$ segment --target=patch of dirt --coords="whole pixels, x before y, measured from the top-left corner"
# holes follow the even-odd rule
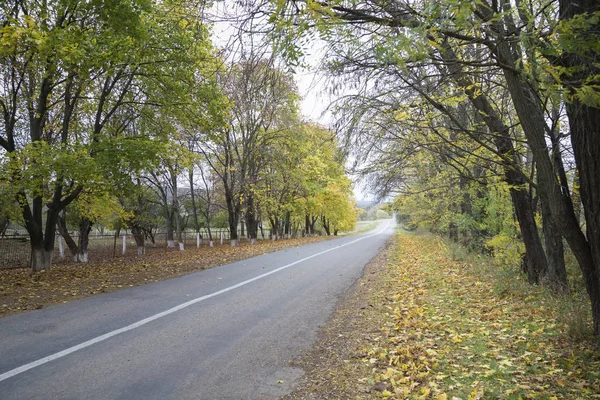
[[[86,263],[73,263],[53,265],[48,271],[33,273],[24,268],[0,270],[0,317],[28,310],[39,309],[48,306],[98,294],[117,291],[126,288],[159,281],[242,260],[268,253],[333,238],[333,237],[315,237],[279,240],[275,241],[266,240],[251,244],[244,242],[238,246],[222,245],[189,249],[182,251],[171,249],[157,250],[140,257],[131,255],[111,260],[99,260]]]
[[[371,371],[365,364],[355,360],[363,357],[364,349],[374,340],[371,336],[376,337],[383,325],[384,315],[374,303],[379,301],[377,293],[386,277],[385,270],[393,256],[396,240],[392,237],[381,252],[367,265],[363,276],[355,285],[353,289],[342,298],[329,320],[319,333],[317,341],[312,350],[297,359],[290,362],[291,366],[304,369],[305,374],[291,393],[281,398],[285,400],[308,399],[350,399],[370,397],[374,391],[381,389],[362,381],[360,377],[369,376]]]

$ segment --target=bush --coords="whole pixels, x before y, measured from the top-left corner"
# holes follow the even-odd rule
[[[379,219],[389,219],[390,217],[389,213],[386,212],[386,211],[379,209],[381,210],[377,210],[376,214],[376,218]]]

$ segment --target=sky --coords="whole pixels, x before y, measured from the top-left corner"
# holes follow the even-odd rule
[[[299,69],[294,73],[294,77],[301,96],[302,96],[301,109],[303,116],[310,120],[321,124],[328,127],[332,124],[333,118],[331,114],[325,112],[331,99],[327,92],[326,81],[325,77],[321,74],[317,73],[317,68],[324,54],[324,45],[316,41],[311,47],[311,52],[305,56],[304,61],[308,68]],[[227,46],[231,38],[236,33],[236,29],[233,24],[225,20],[225,15],[231,11],[228,7],[227,2],[216,2],[211,9],[211,17],[214,21],[213,35],[212,37],[214,45],[219,48]]]

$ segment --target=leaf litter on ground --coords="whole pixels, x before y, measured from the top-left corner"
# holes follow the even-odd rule
[[[444,242],[435,236],[400,234],[367,269],[364,278],[357,283],[354,293],[343,301],[321,333],[314,349],[292,363],[308,372],[289,399],[368,399],[372,398],[457,400],[496,399],[600,399],[600,352],[597,339],[590,337],[573,339],[557,308],[542,288],[527,285],[515,270],[510,282],[497,282],[496,266],[486,263],[484,256],[478,265],[468,260],[454,260]]]
[[[115,259],[92,261],[88,263],[72,263],[53,265],[49,270],[36,273],[24,268],[0,270],[0,317],[28,310],[38,309],[48,306],[102,293],[112,292],[126,288],[154,282],[250,258],[264,254],[328,239],[332,237],[317,236],[305,238],[287,239],[274,241],[266,240],[251,244],[244,242],[235,247],[224,245],[187,249],[183,251],[172,249],[156,250],[141,257],[131,256],[120,257]]]

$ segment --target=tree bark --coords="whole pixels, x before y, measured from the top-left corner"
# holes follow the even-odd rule
[[[558,293],[566,293],[568,289],[567,277],[564,256],[564,249],[562,235],[553,215],[547,200],[542,199],[541,204],[543,224],[542,225],[548,263],[548,268],[544,277],[554,291]]]
[[[247,198],[247,210],[245,215],[247,234],[248,239],[256,239],[258,231],[258,222],[256,217],[256,213],[254,201],[254,196],[250,193]]]
[[[88,262],[89,235],[91,231],[92,227],[92,221],[85,217],[81,218],[79,228],[79,234],[77,250],[77,254],[74,261],[81,262]]]
[[[329,224],[326,217],[325,216],[321,216],[321,222],[326,233],[329,237],[331,234]]]
[[[598,156],[600,152],[600,109],[581,102],[575,94],[579,87],[570,85],[569,81],[582,82],[586,79],[600,74],[600,69],[597,63],[597,55],[592,48],[580,50],[580,54],[575,54],[566,49],[562,62],[576,72],[562,82],[567,91],[569,98],[566,107],[571,135],[571,139],[580,185],[581,201],[583,205],[586,224],[586,231],[588,248],[581,249],[585,254],[578,257],[592,305],[592,314],[595,334],[600,336],[600,160]],[[559,0],[560,17],[564,22],[585,13],[589,15],[600,10],[600,4],[594,0]],[[573,34],[582,39],[588,39],[593,43],[597,43],[598,23],[596,26],[590,27],[585,30],[576,30]],[[573,211],[572,221],[576,221],[577,217]],[[589,257],[587,253],[589,248]]]
[[[175,248],[174,237],[173,215],[175,215],[167,208],[169,207],[165,207],[166,211],[165,210],[166,222],[167,246],[167,248]]]
[[[53,250],[47,250],[44,246],[32,245],[31,254],[31,268],[33,272],[39,272],[45,270],[49,268],[52,262],[53,254]]]
[[[59,215],[57,222],[57,227],[60,234],[64,240],[72,256],[74,261],[77,261],[78,247],[76,243],[68,231],[66,224],[66,217],[63,212],[63,215]]]
[[[175,171],[171,170],[170,171],[172,190],[172,203],[171,207],[172,217],[174,220],[177,239],[180,250],[184,250],[183,244],[182,231],[181,221],[179,209],[178,186],[177,175]]]
[[[287,211],[285,217],[285,234],[289,237],[287,238],[291,238],[292,233],[291,228],[291,212],[289,211]]]
[[[196,202],[194,184],[194,175],[193,168],[195,167],[191,166],[189,172],[189,176],[188,174],[189,180],[190,190],[192,210],[193,220],[193,224],[195,232],[197,233],[199,232],[199,228],[198,213]]]
[[[145,234],[143,230],[138,226],[137,225],[133,225],[132,227],[131,225],[131,231],[133,235],[136,242],[138,256],[141,256],[145,254]]]
[[[585,106],[580,104],[568,104],[567,110],[575,159],[579,173],[581,197],[586,224],[586,234],[591,256],[591,263],[585,265],[582,270],[586,283],[587,290],[591,300],[594,323],[594,333],[600,336],[600,161],[599,157],[600,153],[600,110]]]
[[[61,201],[62,193],[62,188],[59,184],[55,189],[53,200],[47,207],[45,224],[43,220],[43,213],[44,205],[41,197],[34,197],[32,201],[32,208],[29,207],[24,194],[21,194],[24,203],[22,207],[26,229],[30,235],[31,253],[30,265],[33,272],[37,272],[48,269],[51,265],[55,239],[56,227],[60,211],[74,198],[69,197],[70,201]]]
[[[596,242],[592,244],[594,236],[594,224],[600,229],[600,221],[594,219],[599,217],[588,214],[587,207],[598,210],[598,186],[594,186],[595,181],[600,184],[599,178],[590,176],[600,171],[593,156],[588,156],[598,145],[600,135],[596,134],[600,120],[591,109],[584,106],[571,104],[567,106],[572,141],[576,164],[580,175],[582,200],[587,221],[590,216],[592,225],[588,227],[588,240],[582,232],[576,217],[568,188],[563,187],[557,179],[556,173],[547,148],[545,132],[546,121],[534,94],[525,80],[519,75],[517,66],[510,50],[505,43],[499,43],[496,49],[497,55],[503,66],[503,71],[514,106],[538,167],[539,191],[545,191],[552,214],[559,215],[558,221],[561,233],[567,241],[576,258],[584,276],[587,290],[591,300],[595,334],[600,334],[600,276],[599,272],[600,253],[595,259],[591,247],[600,241],[600,235],[596,236]],[[581,174],[589,174],[585,185]],[[596,199],[596,205],[589,203],[589,199]],[[587,204],[582,199],[587,195]],[[585,196],[583,191],[588,191]]]
[[[311,234],[315,234],[315,225],[318,218],[317,216],[312,216],[310,220],[310,230]]]
[[[238,238],[237,228],[239,221],[239,213],[234,202],[235,202],[232,194],[226,191],[226,202],[228,214],[228,221],[230,232],[230,240],[237,242]]]
[[[311,234],[310,227],[310,217],[307,213],[305,216],[305,232],[307,236]]]

